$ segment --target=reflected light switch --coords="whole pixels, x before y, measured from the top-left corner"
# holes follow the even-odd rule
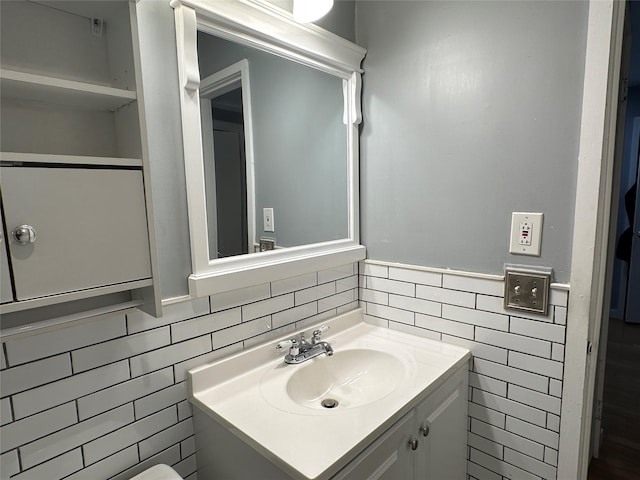
[[[263,230],[266,232],[274,232],[274,212],[273,208],[263,208]]]

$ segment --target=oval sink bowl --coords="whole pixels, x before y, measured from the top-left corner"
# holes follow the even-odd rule
[[[294,373],[287,382],[286,391],[290,399],[302,406],[319,409],[346,408],[356,407],[371,403],[384,397],[393,391],[405,375],[405,367],[399,359],[392,355],[382,351],[365,349],[353,349],[337,352],[331,356],[323,356],[309,361]]]

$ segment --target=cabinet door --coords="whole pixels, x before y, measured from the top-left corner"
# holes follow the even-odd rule
[[[415,434],[423,441],[416,459],[416,480],[466,480],[467,460],[466,448],[467,442],[467,398],[468,394],[467,367],[457,373],[453,384],[448,382],[416,408],[417,425]]]
[[[413,434],[415,421],[412,411],[401,419],[332,479],[335,480],[409,480],[414,478],[414,457],[416,452],[412,450],[410,442],[413,438],[418,438]]]
[[[0,226],[3,230],[0,230],[0,303],[7,303],[13,301],[13,297],[7,253],[7,241],[9,240],[4,237],[4,220],[0,209]]]
[[[18,226],[27,225],[32,226],[37,236],[34,242],[22,245],[13,238],[8,239],[17,299],[24,300],[73,291],[143,279],[150,277],[150,260],[142,177],[141,171],[135,170],[68,168],[2,167],[1,183],[8,235]]]

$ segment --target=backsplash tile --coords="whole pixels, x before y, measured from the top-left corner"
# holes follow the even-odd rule
[[[93,480],[109,478],[120,471],[124,468],[130,468],[138,463],[137,446],[133,445],[117,453],[84,469],[64,479],[67,480]]]
[[[72,328],[53,331],[36,335],[6,341],[5,345],[9,366],[13,366],[47,357],[89,345],[98,343],[127,334],[125,318],[124,314],[117,314],[104,321],[97,321],[79,325]]]
[[[394,307],[413,312],[421,313],[427,315],[440,316],[442,311],[442,304],[438,302],[416,298],[395,294],[389,294],[389,306]]]
[[[358,264],[347,264],[345,265],[336,267],[323,270],[317,272],[318,284],[320,284],[335,281],[346,278],[357,278],[358,270]]]
[[[127,313],[126,317],[128,333],[131,334],[140,332],[146,330],[155,329],[165,325],[170,325],[182,320],[190,319],[206,315],[210,313],[209,302],[209,298],[200,298],[195,300],[181,303],[163,306],[162,318],[155,318],[141,311],[137,310]]]
[[[122,445],[130,445],[141,441],[177,423],[177,408],[174,406],[171,407],[123,427],[107,435],[99,437],[83,446],[84,459],[87,466],[94,463],[122,449]]]
[[[524,371],[514,368],[489,361],[479,358],[474,358],[473,364],[474,372],[476,372],[490,377],[502,380],[510,384],[523,385],[541,392],[547,392],[548,388],[548,378],[543,376]]]
[[[82,468],[82,456],[80,448],[73,450],[40,465],[32,469],[27,470],[11,478],[19,480],[41,480],[45,478],[62,478]]]
[[[317,271],[312,273],[271,282],[271,295],[275,296],[293,292],[305,288],[314,286],[318,284]]]
[[[192,368],[358,307],[358,264],[349,264],[299,277],[165,306],[162,318],[157,319],[136,310],[47,332],[14,339],[2,339],[0,406],[3,424],[0,436],[0,467],[3,479],[127,480],[156,463],[171,464],[186,480],[196,480],[192,412],[187,396],[186,372]]]
[[[232,309],[217,313],[175,323],[171,325],[171,338],[173,342],[177,342],[203,335],[212,331],[212,325],[217,329],[221,329],[242,323],[241,307],[232,308]]]
[[[10,399],[8,397],[0,400],[0,425],[4,425],[13,421],[13,416],[12,412]]]
[[[357,307],[359,301],[368,322],[470,348],[474,357],[470,372],[468,452],[468,477],[483,480],[556,478],[568,292],[558,289],[552,290],[550,312],[546,317],[503,310],[502,281],[484,276],[464,275],[362,262],[165,307],[163,319],[156,319],[136,311],[15,340],[5,339],[6,359],[2,353],[1,391],[2,425],[0,465],[3,473],[13,479],[45,478],[74,480],[91,479],[127,480],[155,463],[168,463],[187,479],[195,480],[192,409],[187,399],[187,370]]]
[[[186,382],[181,382],[159,391],[155,393],[139,399],[134,402],[135,414],[135,418],[139,419],[152,414],[170,406],[175,405],[187,399],[188,391]]]
[[[19,448],[22,465],[25,469],[32,467],[72,449],[81,446],[88,441],[116,430],[132,422],[134,418],[132,404],[127,404],[101,414],[90,419],[76,424],[43,438],[30,443]]]
[[[421,285],[433,286],[438,287],[442,286],[442,282],[443,278],[442,274],[426,271],[413,270],[396,267],[390,267],[388,271],[388,278],[390,279],[413,283]]]
[[[94,392],[125,380],[129,378],[129,367],[126,359],[122,361],[76,375],[14,395],[13,399],[14,415],[18,419],[34,414]]]
[[[56,356],[0,371],[0,383],[3,396],[10,395],[42,385],[68,376],[72,375],[71,360],[69,353]]]
[[[4,453],[9,450],[74,424],[78,421],[76,409],[73,402],[68,403],[29,417],[22,420],[15,421],[2,427],[2,435],[0,435],[0,453]]]
[[[13,450],[1,455],[0,456],[0,470],[3,478],[8,478],[13,475],[17,474],[20,470],[19,461],[18,457],[17,450]]]
[[[166,346],[171,343],[171,339],[169,327],[164,327],[135,334],[80,349],[72,352],[72,356],[74,373],[77,373],[92,369],[151,350]]]
[[[131,376],[134,377],[142,375],[199,355],[212,350],[211,336],[209,335],[199,337],[155,350],[130,358],[129,360],[131,367]]]
[[[5,348],[4,343],[0,343],[0,368],[3,369],[7,368],[7,364],[5,356]]]
[[[443,305],[443,309],[442,316],[448,319],[484,327],[495,330],[508,331],[509,319],[508,315],[503,315],[450,305]]]
[[[140,456],[142,460],[150,457],[156,454],[179,441],[180,442],[186,438],[193,437],[194,433],[193,423],[190,419],[186,419],[140,442],[139,445]]]
[[[235,290],[210,296],[211,311],[214,312],[248,304],[261,300],[270,298],[271,294],[271,285],[269,283],[253,286],[243,289]]]
[[[416,285],[416,297],[446,304],[456,305],[461,307],[474,308],[475,306],[475,294],[468,292],[461,292],[437,287],[421,285]]]
[[[170,366],[166,368],[123,382],[89,395],[77,399],[77,404],[80,421],[134,400],[148,395],[154,392],[174,384],[174,379],[173,370]]]
[[[336,286],[334,281],[329,283],[322,284],[309,288],[299,290],[294,293],[296,306],[327,297],[336,293]]]
[[[503,295],[504,287],[504,283],[500,280],[484,278],[479,278],[476,276],[467,276],[448,274],[443,274],[443,279],[442,286],[447,289],[458,290],[480,294],[500,297]]]
[[[565,337],[568,306],[568,292],[564,286],[551,290],[549,314],[545,316],[505,310],[503,306],[504,282],[498,278],[461,272],[442,272],[408,266],[364,261],[360,266],[360,303],[366,313],[365,318],[368,322],[440,340],[469,348],[473,355],[470,371],[468,458],[468,475],[470,479],[489,480],[508,478],[523,480],[556,479]]]

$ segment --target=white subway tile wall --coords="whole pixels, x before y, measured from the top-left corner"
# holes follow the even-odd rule
[[[194,367],[358,307],[358,264],[348,265],[165,307],[163,318],[155,319],[139,311],[115,314],[108,318],[21,338],[4,338],[1,349],[0,394],[1,431],[0,436],[0,470],[2,479],[35,480],[127,480],[156,463],[168,463],[186,480],[197,480],[192,410],[187,398],[186,372]]]
[[[470,479],[487,480],[517,479],[522,480],[556,480],[566,325],[568,307],[568,291],[561,289],[551,289],[549,314],[544,316],[503,309],[503,281],[479,275],[446,273],[364,261],[360,265],[360,283],[359,298],[367,322],[420,335],[469,348],[473,355],[470,371],[469,425],[468,440],[468,475]]]
[[[357,307],[359,300],[368,322],[467,347],[475,355],[470,372],[468,468],[469,478],[486,479],[518,478],[539,480],[556,478],[568,292],[553,289],[548,317],[505,311],[502,306],[502,281],[485,278],[366,263],[350,265],[165,307],[164,317],[157,320],[138,311],[45,333],[3,342],[0,378],[0,411],[3,425],[0,437],[0,469],[3,479],[101,479],[126,480],[157,462],[170,464],[187,480],[197,480],[191,406],[187,400],[186,372],[191,368]]]

